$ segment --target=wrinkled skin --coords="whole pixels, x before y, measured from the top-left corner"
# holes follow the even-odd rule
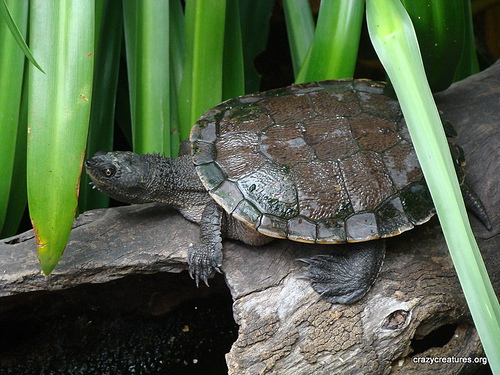
[[[118,151],[108,153],[98,153],[86,162],[85,166],[95,188],[116,200],[127,203],[145,203],[156,202],[176,208],[182,213],[185,218],[200,225],[200,243],[192,245],[188,255],[190,273],[198,285],[200,279],[208,284],[208,279],[213,277],[216,272],[221,272],[222,254],[222,236],[240,240],[251,245],[262,245],[272,239],[252,230],[228,215],[212,200],[197,176],[189,155],[171,159],[158,155],[138,155],[131,152],[122,152]]]

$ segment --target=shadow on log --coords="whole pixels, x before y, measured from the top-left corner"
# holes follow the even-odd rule
[[[433,219],[430,223],[387,241],[387,256],[380,275],[367,295],[354,305],[333,305],[320,299],[303,276],[306,268],[295,259],[336,250],[341,246],[309,245],[287,241],[276,241],[258,248],[231,241],[225,241],[223,270],[234,301],[234,317],[239,326],[239,336],[226,357],[230,374],[389,374],[456,374],[488,371],[483,362],[474,363],[484,355],[437,221]],[[188,245],[198,239],[198,228],[174,211],[153,205],[142,205],[87,212],[78,218],[65,254],[53,274],[48,277],[42,276],[35,254],[36,248],[32,231],[4,240],[0,245],[0,296],[5,297],[35,291],[64,289],[87,283],[102,283],[129,275],[163,272],[180,272],[187,269],[186,260]],[[500,62],[485,71],[454,85],[445,92],[437,95],[437,102],[444,119],[452,123],[460,135],[456,141],[465,150],[469,183],[484,202],[493,225],[493,231],[488,231],[474,218],[470,219],[497,294],[500,289],[499,229],[500,225],[500,131]],[[419,363],[430,357],[449,358],[453,363]],[[462,358],[472,363],[456,363]]]

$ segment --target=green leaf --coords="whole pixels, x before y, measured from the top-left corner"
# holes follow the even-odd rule
[[[75,0],[71,1],[43,1],[30,3],[30,45],[40,62],[45,67],[46,75],[30,65],[29,72],[27,178],[28,200],[31,220],[35,231],[39,258],[43,272],[49,275],[57,264],[67,243],[77,207],[80,174],[85,152],[89,118],[92,88],[92,76],[94,61],[94,0]]]
[[[0,13],[6,24],[11,31],[12,35],[23,52],[32,64],[36,66],[41,72],[45,72],[43,70],[34,57],[29,48],[24,40],[23,33],[19,29],[15,21],[10,12],[5,0],[1,0],[0,3]],[[15,2],[12,2],[11,6],[20,7],[25,7],[28,5],[26,3],[19,0]]]
[[[184,24],[184,15],[181,4],[179,0],[170,0],[170,62],[170,84],[171,88],[170,93],[170,104],[171,108],[170,115],[170,130],[171,136],[170,153],[173,157],[178,155],[180,140],[178,110],[179,95],[186,56],[186,46]]]
[[[495,374],[500,374],[500,308],[469,224],[457,178],[440,118],[427,82],[414,30],[408,15],[399,0],[367,0],[367,17],[369,34],[376,51],[393,84],[409,129],[411,137],[435,205],[436,209],[451,256],[474,321],[491,367]]]
[[[245,89],[243,56],[241,30],[239,12],[239,5],[238,0],[227,0],[227,5],[225,23],[224,52],[223,53],[223,88],[222,99],[227,99],[243,95]]]
[[[243,48],[245,80],[245,92],[249,93],[258,91],[260,86],[260,77],[255,69],[254,60],[256,56],[265,50],[268,38],[269,30],[269,21],[274,5],[274,0],[240,0],[240,19]]]
[[[464,44],[461,58],[455,72],[454,81],[457,81],[479,72],[479,68],[478,57],[476,51],[472,19],[471,2],[468,0],[456,0],[464,3],[465,21],[465,27]]]
[[[0,23],[0,87],[3,93],[0,97],[0,137],[2,145],[0,149],[0,233],[5,221],[9,200],[9,196],[15,159],[16,141],[18,130],[19,113],[21,100],[21,93],[23,81],[24,61],[24,56],[11,32],[5,23]],[[15,20],[20,27],[24,35],[26,32],[27,24],[28,6],[26,2],[21,2],[16,0],[8,2]],[[6,7],[4,0],[0,1],[1,7]],[[10,18],[13,24],[14,19]]]
[[[188,0],[186,6],[186,60],[179,100],[179,115],[181,140],[188,137],[192,126],[201,115],[208,109],[221,102],[222,98],[222,72],[226,0]]]
[[[94,36],[96,45],[98,44],[100,39],[101,39],[101,33],[102,19],[104,11],[105,3],[109,1],[107,0],[95,0],[95,16],[94,23],[95,27]],[[114,2],[117,6],[121,5],[121,0],[118,0]],[[120,14],[122,13],[121,11]]]
[[[321,3],[314,37],[308,53],[295,80],[296,83],[329,79],[337,79],[353,77],[356,61],[363,17],[364,0],[323,0]]]
[[[28,82],[27,77],[28,71],[25,66],[20,109],[15,146],[15,157],[12,171],[11,186],[6,216],[9,219],[4,222],[0,238],[10,237],[16,234],[23,217],[27,204],[26,169],[27,127],[27,86]]]
[[[86,154],[89,158],[99,151],[111,151],[113,146],[113,135],[116,97],[118,76],[123,33],[123,21],[122,2],[118,0],[104,0],[101,12],[101,29],[99,43],[95,55],[94,79],[89,129]],[[81,188],[79,200],[79,208],[80,212],[101,207],[107,207],[109,203],[109,197],[92,188],[89,177],[85,172],[82,176]]]
[[[437,0],[427,1],[401,0],[411,19],[415,29],[428,81],[432,91],[437,92],[446,89],[453,81],[456,70],[462,55],[464,43],[464,33],[465,17],[464,4],[462,0]]]
[[[298,74],[301,66],[306,57],[308,51],[314,36],[315,27],[310,5],[308,0],[284,0],[283,4],[288,36],[293,66],[294,74],[296,77]]]
[[[169,59],[169,0],[154,0],[146,1],[124,0],[125,34],[132,119],[133,141],[133,148],[136,153],[163,152],[170,153],[170,82]]]
[[[180,90],[186,54],[186,49],[184,15],[181,4],[179,0],[170,0],[170,16],[169,21],[170,31],[169,29],[170,37],[170,62],[172,67],[171,72],[173,85],[176,89],[176,93]]]

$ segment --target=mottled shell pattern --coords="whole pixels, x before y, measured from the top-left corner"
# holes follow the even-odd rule
[[[228,100],[208,111],[198,120],[191,132],[192,154],[200,179],[215,201],[234,217],[265,235],[312,243],[334,243],[357,242],[396,235],[430,219],[435,212],[398,103],[384,93],[384,84],[365,80],[338,80],[300,84]]]

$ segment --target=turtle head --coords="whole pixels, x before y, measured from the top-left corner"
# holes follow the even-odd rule
[[[152,201],[148,197],[148,187],[154,177],[150,159],[150,155],[139,155],[126,151],[115,151],[106,153],[102,152],[98,152],[90,159],[85,162],[85,168],[92,181],[91,184],[100,191],[105,194],[116,200],[127,203],[144,203]]]

